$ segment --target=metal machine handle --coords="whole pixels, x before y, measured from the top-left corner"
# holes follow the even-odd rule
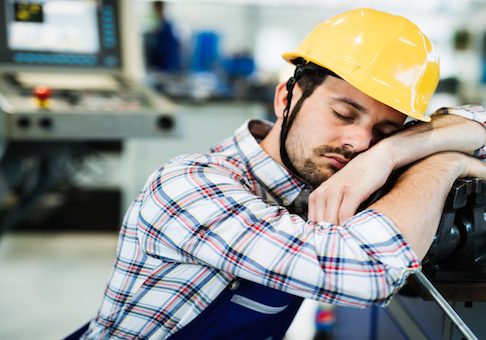
[[[428,279],[422,272],[417,272],[413,274],[418,282],[425,290],[429,292],[432,297],[441,308],[447,315],[450,319],[458,328],[465,337],[469,340],[478,340],[478,339],[457,313],[455,311],[442,296]]]

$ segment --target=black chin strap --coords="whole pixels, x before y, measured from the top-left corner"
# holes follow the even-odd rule
[[[283,113],[283,117],[280,136],[280,156],[284,165],[286,166],[288,170],[298,177],[302,179],[302,177],[291,161],[288,155],[285,145],[290,129],[294,121],[297,114],[295,108],[291,113],[290,110],[293,93],[293,90],[296,84],[300,79],[304,73],[304,64],[299,64],[296,68],[293,76],[288,80],[286,85],[287,93],[287,103]]]

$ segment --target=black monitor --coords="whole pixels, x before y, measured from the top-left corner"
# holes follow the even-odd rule
[[[118,0],[1,0],[0,5],[0,65],[7,65],[53,67],[120,69],[122,64],[120,47],[119,14]]]

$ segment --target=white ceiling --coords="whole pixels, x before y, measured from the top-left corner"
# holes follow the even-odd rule
[[[363,7],[379,8],[383,10],[388,10],[394,12],[413,12],[422,14],[438,12],[462,13],[467,12],[474,12],[477,8],[486,6],[486,0],[169,0],[167,1],[188,2],[217,3],[243,5],[301,7],[316,7],[325,8],[331,10],[345,10],[350,8]],[[152,0],[143,0],[147,2]]]

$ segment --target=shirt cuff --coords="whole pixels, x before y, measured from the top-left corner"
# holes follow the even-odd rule
[[[381,263],[386,267],[388,283],[394,293],[404,285],[408,276],[413,273],[421,270],[421,263],[419,258],[404,239],[403,236],[391,220],[381,213],[375,210],[369,209],[361,212],[346,222],[347,230],[351,236],[357,240],[360,244],[362,249],[366,251],[369,257]],[[388,299],[376,303],[383,304],[387,303]]]

